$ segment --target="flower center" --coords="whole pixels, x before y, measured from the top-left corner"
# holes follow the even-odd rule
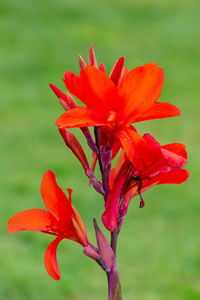
[[[108,114],[107,122],[109,122],[111,126],[112,125],[114,127],[116,127],[116,125],[118,122],[118,114],[117,113],[113,111],[109,111],[109,116]]]

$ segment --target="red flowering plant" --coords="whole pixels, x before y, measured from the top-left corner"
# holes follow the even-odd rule
[[[187,180],[189,174],[187,170],[183,169],[187,160],[187,153],[183,144],[175,143],[162,146],[148,133],[141,136],[132,124],[146,120],[179,116],[180,110],[172,104],[158,101],[164,81],[164,72],[156,63],[149,63],[129,71],[124,65],[124,57],[119,58],[115,64],[109,76],[106,74],[105,67],[103,63],[98,67],[93,47],[91,45],[87,65],[81,56],[79,58],[80,72],[79,76],[69,71],[65,72],[63,80],[69,92],[64,93],[51,83],[50,85],[66,112],[61,115],[56,122],[60,133],[66,145],[74,154],[83,166],[85,173],[95,190],[104,197],[104,213],[102,205],[102,223],[111,234],[110,244],[99,228],[95,219],[93,221],[97,242],[96,246],[91,244],[88,239],[84,224],[78,212],[71,203],[72,189],[67,189],[69,196],[67,197],[57,183],[53,171],[48,171],[44,174],[41,185],[41,193],[46,209],[30,209],[18,213],[11,218],[8,223],[8,233],[24,230],[39,231],[56,236],[55,240],[49,245],[45,253],[44,260],[45,267],[49,275],[56,280],[60,280],[60,274],[58,266],[56,253],[58,244],[65,238],[77,242],[83,246],[83,253],[96,262],[106,272],[108,280],[108,295],[110,300],[117,299],[122,299],[122,293],[118,270],[116,264],[117,239],[126,216],[131,199],[138,195],[140,196],[140,209],[145,205],[142,194],[145,190],[160,184],[180,184]],[[93,162],[91,168],[81,145],[75,136],[67,128],[79,127],[86,138],[87,143],[93,154]],[[95,174],[95,166],[98,161],[102,179],[98,180]],[[73,96],[77,97],[85,106],[79,106]],[[119,152],[119,156],[115,165],[113,159]],[[89,127],[94,127],[94,135],[90,131]]]

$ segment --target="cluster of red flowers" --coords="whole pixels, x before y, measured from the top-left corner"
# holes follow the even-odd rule
[[[164,72],[157,64],[151,63],[129,70],[124,65],[124,57],[119,58],[115,64],[109,76],[106,74],[105,67],[103,63],[98,67],[93,48],[91,45],[87,64],[79,56],[80,70],[79,76],[69,71],[65,72],[63,80],[69,93],[63,93],[54,84],[50,85],[66,112],[61,115],[56,122],[64,142],[79,160],[83,167],[86,175],[96,191],[103,195],[105,202],[105,210],[102,215],[102,221],[107,230],[115,233],[115,238],[119,233],[128,209],[131,199],[137,195],[140,195],[140,208],[144,207],[145,203],[141,193],[155,185],[170,183],[179,184],[187,180],[189,174],[187,170],[183,169],[187,160],[187,155],[184,144],[174,143],[162,146],[148,133],[141,136],[132,124],[141,121],[178,116],[181,111],[172,104],[158,101],[164,81]],[[50,276],[57,280],[61,277],[57,263],[56,252],[59,242],[65,238],[78,242],[84,247],[84,253],[99,263],[107,273],[115,265],[113,255],[116,251],[111,244],[111,248],[95,222],[98,247],[94,247],[89,241],[83,222],[78,212],[71,204],[71,196],[72,190],[68,189],[68,198],[56,183],[55,175],[49,170],[43,177],[41,185],[41,194],[47,210],[41,209],[32,209],[23,211],[10,218],[7,231],[12,232],[24,230],[39,231],[55,235],[56,239],[50,244],[46,251],[44,260],[46,269]],[[65,129],[76,127],[81,129],[93,154],[93,163],[91,168],[80,144],[74,135]],[[95,166],[98,160],[102,178],[98,180],[95,175]],[[78,98],[86,106],[79,106],[72,95]],[[113,159],[119,152],[119,156],[116,165],[112,166]],[[90,133],[89,127],[94,126],[94,136]],[[111,253],[105,256],[105,250]]]

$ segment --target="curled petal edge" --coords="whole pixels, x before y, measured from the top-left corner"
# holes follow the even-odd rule
[[[47,273],[55,280],[59,280],[61,276],[60,273],[57,261],[57,253],[56,255],[58,244],[65,238],[62,236],[58,236],[54,241],[50,243],[50,244],[46,250],[44,257],[44,263]]]

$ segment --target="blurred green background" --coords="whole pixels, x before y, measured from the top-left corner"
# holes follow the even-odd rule
[[[187,145],[189,156],[187,167],[191,174],[190,180],[180,186],[161,186],[148,191],[144,195],[147,204],[143,210],[139,209],[139,199],[134,199],[130,205],[128,215],[119,239],[118,252],[118,265],[121,277],[124,299],[165,300],[169,299],[192,300],[200,299],[200,274],[199,215],[200,211],[199,190],[199,166],[200,126],[199,122],[200,68],[200,48],[199,23],[200,1],[146,0],[98,0],[59,0],[55,1],[39,0],[0,0],[0,108],[1,114],[0,123],[0,168],[1,172],[0,185],[1,196],[0,209],[0,300],[56,300],[107,299],[107,286],[105,274],[95,264],[82,254],[82,248],[77,244],[66,240],[61,243],[58,249],[58,261],[62,277],[59,282],[53,281],[46,272],[43,263],[44,253],[49,243],[53,240],[52,236],[39,233],[22,232],[10,235],[6,232],[7,221],[12,215],[22,210],[32,208],[44,208],[40,195],[40,184],[42,176],[48,169],[52,169],[56,174],[58,182],[63,188],[70,187],[74,189],[73,201],[83,218],[91,241],[95,241],[92,225],[92,217],[97,217],[100,224],[100,217],[103,210],[103,201],[88,185],[88,181],[79,163],[65,146],[60,137],[54,123],[63,110],[47,84],[52,82],[65,91],[62,79],[65,70],[78,71],[78,53],[86,59],[90,43],[93,43],[99,63],[104,60],[108,73],[118,56],[125,56],[125,64],[130,69],[148,62],[156,62],[164,69],[166,78],[160,100],[170,102],[178,106],[182,112],[182,116],[177,118],[144,122],[136,126],[140,133],[149,131],[163,144],[174,142],[181,142]],[[86,144],[78,129],[73,132]]]

